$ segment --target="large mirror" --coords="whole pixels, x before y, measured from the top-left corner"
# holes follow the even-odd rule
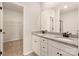
[[[60,30],[62,33],[67,32],[72,33],[70,34],[77,35],[78,33],[78,4],[76,3],[65,3],[63,7],[64,8],[59,8],[60,12],[60,23],[61,25],[60,26],[61,30]]]
[[[42,30],[46,30],[50,32],[54,32],[61,33],[68,32],[75,35],[79,33],[77,33],[78,29],[78,3],[76,2],[57,2],[59,3],[54,2],[50,3],[51,2],[47,3],[42,3],[42,7],[41,5],[42,9],[41,14],[41,28]]]
[[[41,6],[42,4],[41,9],[42,9],[41,12],[41,30],[46,30],[50,32],[58,32],[59,33],[61,31],[59,30],[60,28],[59,22],[60,24],[59,19],[59,12],[58,8],[54,7],[55,6],[51,5],[56,3],[52,3],[48,2],[50,3],[42,3]]]

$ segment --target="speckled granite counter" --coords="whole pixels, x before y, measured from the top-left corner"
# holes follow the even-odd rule
[[[58,35],[54,34],[47,33],[43,34],[40,32],[33,32],[32,34],[43,38],[48,39],[55,41],[60,42],[64,44],[70,45],[78,48],[78,38],[70,38],[72,37],[66,38],[61,35],[56,34]]]

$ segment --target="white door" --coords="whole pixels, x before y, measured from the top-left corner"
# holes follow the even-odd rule
[[[0,52],[3,52],[3,32],[2,34],[3,26],[3,15],[2,11],[3,13],[2,7],[2,3],[0,1]]]

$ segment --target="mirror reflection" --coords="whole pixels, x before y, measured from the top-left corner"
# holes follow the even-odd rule
[[[78,9],[77,4],[71,4],[73,5],[65,4],[67,5],[63,6],[64,7],[60,9],[60,17],[61,23],[60,21],[61,24],[60,29],[61,27],[61,32],[62,32],[65,33],[63,32],[68,32],[72,34],[77,35],[78,27],[78,22],[77,24],[78,20]]]
[[[72,34],[73,35],[77,35],[78,33],[78,6],[77,2],[60,2],[62,3],[58,2],[60,3],[53,2],[55,3],[51,2],[53,3],[42,3],[42,7],[41,5],[42,9],[41,14],[41,30],[46,30],[50,32],[64,33],[66,32]]]

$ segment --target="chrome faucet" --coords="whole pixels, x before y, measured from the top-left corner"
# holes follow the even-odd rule
[[[63,33],[63,37],[70,37],[71,33],[68,32],[64,32],[66,33]]]

